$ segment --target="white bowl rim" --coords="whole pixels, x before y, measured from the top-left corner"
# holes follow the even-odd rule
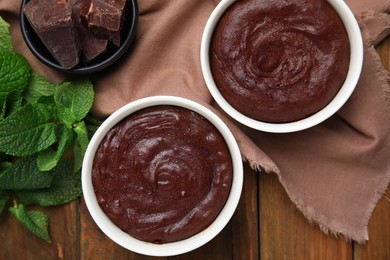
[[[324,121],[333,115],[342,107],[352,94],[358,82],[361,72],[363,64],[363,42],[361,32],[357,20],[348,6],[343,0],[326,0],[339,15],[346,28],[348,36],[350,40],[351,53],[348,73],[345,81],[335,98],[326,106],[321,110],[314,114],[298,121],[283,123],[272,123],[255,120],[239,112],[228,103],[219,91],[214,81],[209,64],[209,47],[213,32],[224,11],[237,0],[222,0],[213,11],[207,22],[202,36],[200,52],[200,59],[203,76],[206,84],[211,94],[220,107],[228,114],[237,121],[247,126],[257,130],[273,133],[284,133],[300,131],[314,126]]]
[[[105,120],[95,133],[92,138],[85,154],[82,167],[82,188],[86,205],[93,219],[100,229],[112,240],[121,246],[131,251],[145,255],[154,256],[172,256],[182,254],[193,250],[200,247],[208,242],[216,236],[226,225],[230,220],[236,209],[241,195],[243,183],[243,165],[240,151],[236,141],[233,135],[223,121],[215,114],[210,110],[196,102],[184,98],[172,96],[153,96],[140,99],[132,102],[120,108]],[[132,237],[114,225],[101,209],[98,204],[96,198],[93,188],[91,173],[94,156],[99,145],[103,138],[110,129],[127,116],[134,112],[144,108],[159,105],[171,105],[186,108],[198,113],[210,121],[220,131],[226,142],[231,153],[233,165],[233,180],[230,193],[224,207],[219,215],[209,227],[197,234],[184,240],[176,242],[161,244],[155,244],[138,240]]]

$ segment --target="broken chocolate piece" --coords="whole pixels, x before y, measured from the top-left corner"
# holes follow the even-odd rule
[[[55,1],[51,0],[30,0],[24,7],[24,13],[34,30],[38,36],[57,62],[65,69],[70,69],[76,66],[79,62],[79,58],[81,50],[77,29],[72,18],[72,9],[69,3],[65,0],[59,0]]]
[[[126,0],[86,0],[83,4],[81,10],[81,18],[83,22],[92,33],[101,38],[108,39],[117,46],[119,47],[121,42],[120,36],[123,22]]]
[[[82,62],[84,63],[88,63],[103,54],[107,51],[108,44],[108,40],[99,38],[94,35],[89,31],[82,25],[80,25],[79,28],[79,35],[82,47]]]
[[[82,49],[82,62],[86,64],[93,60],[101,55],[106,52],[108,44],[108,40],[100,38],[91,33],[85,26],[81,21],[80,14],[82,6],[84,0],[70,0],[69,2],[72,7],[73,17],[75,22],[77,26]]]

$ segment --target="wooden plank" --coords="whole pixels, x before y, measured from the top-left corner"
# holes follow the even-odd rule
[[[177,260],[179,259],[188,260],[198,260],[202,259],[207,260],[205,259],[216,260],[224,260],[231,259],[232,255],[232,227],[230,222],[222,231],[222,232],[213,239],[203,246],[191,252],[177,256],[172,257],[168,258]]]
[[[72,202],[65,205],[52,208],[45,209],[50,218],[50,232],[52,239],[53,249],[56,248],[58,259],[76,259],[79,254],[79,228],[78,205],[80,201],[76,200]],[[48,256],[46,254],[42,254],[42,260]],[[38,259],[34,257],[37,256],[33,254],[34,259]]]
[[[314,259],[318,260],[323,259],[352,259],[352,244],[341,238],[337,239],[330,235],[323,233],[317,225],[311,225],[309,222],[291,201],[279,181],[276,175],[261,174],[259,182],[260,234],[260,251],[261,259]]]
[[[233,259],[259,259],[259,225],[258,218],[259,220],[258,199],[258,178],[260,173],[254,171],[245,163],[244,174],[244,182],[242,195],[235,215],[232,220],[233,234],[232,232],[233,240]]]
[[[360,245],[356,244],[354,250],[354,257],[356,260],[365,259],[390,259],[390,189],[388,189],[387,192],[381,199],[374,210],[372,217],[371,217],[368,229],[369,233],[369,241],[364,245]],[[384,66],[389,72],[390,68],[390,38],[388,38],[378,46],[377,50],[380,56]]]
[[[113,259],[118,260],[125,259],[129,260],[134,259],[140,260],[147,259],[159,259],[141,255],[130,251],[120,246],[115,243],[104,234],[97,226],[90,215],[86,207],[84,200],[82,200],[80,204],[80,253],[81,259],[92,259],[97,260],[102,259]]]
[[[77,227],[77,201],[61,206],[46,208],[28,208],[42,211],[49,216],[49,226],[52,243],[49,244],[37,237],[25,228],[9,214],[6,212],[2,216],[0,220],[0,238],[1,244],[0,259],[21,259],[25,260],[34,259],[77,259],[78,252]]]
[[[384,67],[387,71],[390,71],[390,37],[389,37],[381,43],[376,49],[381,59],[382,63]]]
[[[369,231],[369,241],[364,245],[356,244],[354,248],[354,260],[371,260],[390,259],[390,190],[388,190],[386,195],[380,200],[375,209],[371,218],[368,229]]]

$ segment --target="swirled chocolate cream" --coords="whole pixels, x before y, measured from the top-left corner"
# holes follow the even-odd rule
[[[212,75],[217,86],[223,97],[237,110],[249,117],[259,120],[270,122],[289,122],[305,118],[317,112],[327,105],[336,95],[344,82],[348,71],[350,56],[350,46],[346,30],[341,20],[333,8],[324,0],[238,0],[229,7],[217,25],[210,46],[210,60]]]
[[[226,202],[232,184],[232,159],[225,140],[215,126],[202,116],[190,110],[174,106],[156,106],[142,109],[128,116],[109,131],[104,138],[97,150],[93,165],[92,180],[98,203],[107,216],[121,229],[137,239],[154,243],[164,243],[178,241],[189,237],[208,227],[216,218]]]

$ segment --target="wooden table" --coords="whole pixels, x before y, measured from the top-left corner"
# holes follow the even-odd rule
[[[190,253],[174,257],[176,259],[309,259],[373,259],[378,260],[390,259],[390,190],[387,191],[387,195],[381,199],[374,212],[369,225],[369,242],[362,245],[324,234],[317,225],[310,224],[296,208],[287,195],[275,175],[271,174],[256,173],[245,164],[245,172],[244,191],[237,211],[227,226],[219,235],[206,245]],[[146,259],[153,258],[136,254],[128,251],[115,244],[100,231],[92,220],[82,199],[63,206],[50,208],[43,210],[50,216],[50,231],[53,243],[47,244],[33,235],[12,218],[9,214],[3,214],[0,218],[0,259],[104,259]],[[390,70],[390,38],[377,48],[386,68]]]

